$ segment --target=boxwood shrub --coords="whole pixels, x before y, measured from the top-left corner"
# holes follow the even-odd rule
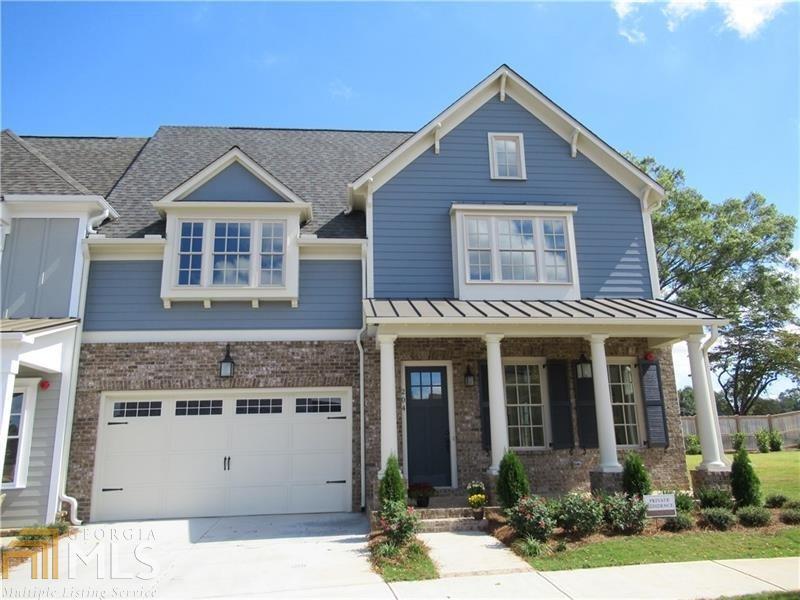
[[[737,517],[740,524],[746,527],[760,527],[768,525],[771,519],[770,513],[768,509],[762,507],[752,506],[745,506],[737,510]]]
[[[729,489],[721,486],[713,486],[709,487],[700,488],[697,493],[701,508],[705,509],[712,508],[719,508],[732,509],[734,504],[732,495]]]
[[[667,531],[678,532],[690,529],[694,526],[694,521],[690,513],[683,511],[678,511],[676,517],[672,518],[668,518],[662,526],[663,529]]]
[[[701,514],[705,524],[719,530],[729,530],[735,523],[735,518],[732,512],[726,508],[716,507],[714,508],[707,508],[702,510]]]
[[[780,520],[784,523],[790,525],[796,525],[800,524],[800,509],[784,509],[780,514]]]
[[[769,508],[780,508],[784,506],[787,501],[787,497],[782,494],[768,494],[765,499],[765,506]]]

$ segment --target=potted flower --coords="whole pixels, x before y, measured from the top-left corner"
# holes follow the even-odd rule
[[[480,494],[486,495],[486,491],[485,484],[481,481],[474,480],[467,484],[466,489],[468,498],[473,495]]]
[[[473,512],[473,517],[477,520],[482,520],[484,517],[484,508],[487,502],[487,498],[485,494],[478,493],[472,495],[468,497],[468,505],[472,508]]]
[[[424,508],[429,506],[430,498],[436,494],[436,490],[430,483],[424,482],[420,482],[409,485],[408,490],[408,497],[416,501],[416,506],[420,508]]]

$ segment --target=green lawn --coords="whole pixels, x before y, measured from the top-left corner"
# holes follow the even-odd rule
[[[763,454],[756,452],[751,453],[750,457],[756,472],[761,481],[763,494],[781,493],[792,499],[800,500],[800,451],[795,449]],[[686,455],[688,469],[694,469],[701,462],[701,455]],[[731,461],[733,455],[726,455]]]
[[[390,557],[378,557],[373,555],[373,565],[386,582],[405,581],[415,581],[438,578],[438,573],[424,546],[417,541],[400,550],[397,555]]]
[[[556,570],[653,563],[742,558],[766,558],[797,555],[800,548],[800,528],[784,528],[775,533],[752,531],[731,531],[727,532],[705,531],[690,532],[670,535],[615,537],[597,541],[566,551],[529,559],[529,563],[537,570]]]

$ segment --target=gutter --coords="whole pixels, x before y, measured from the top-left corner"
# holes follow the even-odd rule
[[[717,438],[723,462],[725,462],[724,451],[718,412],[716,405],[716,397],[714,388],[712,382],[712,374],[710,366],[709,351],[717,341],[719,337],[718,325],[712,324],[710,328],[710,333],[708,338],[703,342],[701,346],[706,374],[709,396],[713,403],[714,410],[713,413]]]

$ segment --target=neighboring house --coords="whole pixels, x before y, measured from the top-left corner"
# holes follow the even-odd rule
[[[42,447],[36,458],[52,463],[51,495],[76,498],[80,517],[94,520],[356,510],[374,504],[377,478],[389,455],[396,453],[410,482],[430,481],[445,494],[461,494],[469,480],[486,478],[491,485],[504,450],[515,449],[528,469],[534,492],[547,493],[618,486],[621,455],[630,450],[641,452],[659,488],[688,487],[670,349],[675,341],[688,340],[703,451],[702,478],[725,476],[714,410],[710,398],[704,330],[723,323],[716,317],[660,300],[650,215],[663,200],[664,189],[504,65],[416,133],[162,126],[150,140],[115,139],[95,161],[83,157],[101,141],[3,137],[4,204],[11,210],[18,194],[62,194],[66,206],[83,206],[49,171],[27,176],[25,168],[5,169],[15,141],[68,182],[76,177],[96,195],[75,232],[69,310],[4,314],[3,331],[12,331],[17,318],[78,317],[80,361],[74,395],[63,380],[74,373],[63,363],[60,397],[50,400],[66,421],[48,440],[59,457],[69,452],[68,471]],[[30,268],[14,251],[24,223],[13,220],[3,256],[3,295],[19,294],[14,272]],[[41,253],[29,296],[43,293],[40,274],[47,272],[48,231],[20,237]],[[105,218],[97,234],[82,235],[97,214]],[[3,505],[4,519],[21,500],[9,495]],[[36,430],[44,391],[40,389],[32,425]],[[13,402],[5,391],[4,416]]]

